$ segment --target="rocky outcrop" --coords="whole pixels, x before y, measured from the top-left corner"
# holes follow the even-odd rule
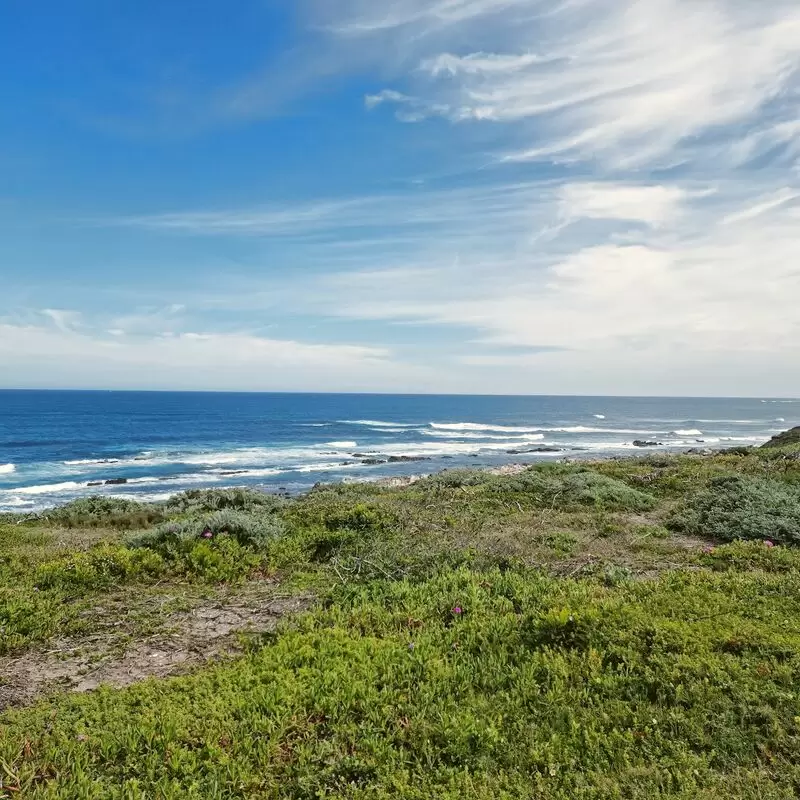
[[[633,446],[642,448],[662,446],[664,444],[656,441],[635,440],[633,442]]]
[[[762,447],[767,448],[773,448],[789,446],[800,446],[800,426],[795,427],[773,437],[769,442],[765,443]]]

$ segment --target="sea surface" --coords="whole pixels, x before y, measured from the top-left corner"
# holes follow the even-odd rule
[[[0,391],[0,511],[30,512],[93,494],[157,501],[188,488],[250,486],[272,491],[299,492],[321,481],[356,481],[434,472],[446,468],[629,454],[763,443],[774,434],[800,422],[800,400],[643,398],[197,393],[51,391]],[[644,447],[633,445],[636,440],[652,443]]]

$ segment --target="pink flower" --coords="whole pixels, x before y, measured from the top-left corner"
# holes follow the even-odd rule
[[[459,606],[457,606],[452,609],[452,613],[455,615],[460,615],[463,613],[463,609]]]
[[[703,553],[708,554],[713,554],[715,552],[715,548],[711,546],[707,546],[703,548]]]
[[[211,530],[209,529],[205,529],[202,534],[202,538],[207,539],[211,539],[213,538],[213,534]]]
[[[765,542],[764,543],[767,548],[771,548],[775,547],[775,544],[770,540],[765,540]]]

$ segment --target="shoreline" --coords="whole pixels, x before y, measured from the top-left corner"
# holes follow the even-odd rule
[[[709,458],[727,453],[740,454],[746,451],[756,451],[760,446],[747,447],[670,449],[664,448],[646,448],[621,455],[570,451],[570,455],[559,454],[557,458],[539,458],[530,462],[516,461],[493,465],[468,463],[456,466],[444,466],[432,470],[400,475],[386,475],[371,477],[345,478],[341,480],[319,481],[293,492],[283,487],[269,488],[263,485],[234,484],[208,484],[182,488],[164,495],[159,500],[145,499],[139,500],[135,494],[94,492],[86,492],[76,497],[32,510],[0,511],[0,517],[34,517],[84,499],[93,498],[104,498],[135,502],[143,506],[159,507],[173,498],[187,492],[204,492],[238,490],[254,491],[267,495],[296,498],[303,497],[317,488],[344,485],[369,484],[384,488],[405,488],[429,477],[452,471],[478,471],[500,476],[516,475],[534,467],[545,464],[581,464],[590,465],[594,463],[644,461],[655,457],[676,458],[683,456]],[[86,483],[85,488],[136,486],[135,479],[130,483],[124,479],[111,479],[103,481]],[[424,459],[412,459],[416,463]]]

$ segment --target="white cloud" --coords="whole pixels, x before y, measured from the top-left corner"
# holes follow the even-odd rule
[[[276,390],[326,388],[332,390],[362,389],[407,373],[417,380],[425,380],[424,372],[395,361],[385,348],[346,344],[320,344],[260,337],[247,333],[210,333],[189,331],[175,334],[130,336],[121,331],[66,330],[57,326],[0,322],[0,372],[4,386],[58,386],[122,388],[249,389]]]
[[[744,209],[731,214],[723,219],[723,224],[732,224],[747,221],[766,214],[792,202],[800,197],[800,191],[795,189],[783,188],[767,197],[756,200],[755,204]]]
[[[559,192],[564,216],[568,219],[581,219],[579,218],[639,221],[655,227],[673,221],[681,211],[681,204],[687,193],[678,186],[599,183],[577,183],[565,184]]]
[[[797,138],[800,55],[800,6],[792,0],[753,4],[730,0],[573,0],[566,2],[483,2],[392,3],[378,15],[353,2],[347,32],[367,36],[388,31],[394,38],[394,46],[419,55],[417,74],[409,77],[418,104],[455,121],[486,120],[523,125],[516,139],[529,142],[507,156],[518,160],[597,159],[609,165],[632,166],[670,161],[677,147],[695,148],[698,137],[714,135],[708,151],[729,158],[749,158],[769,147],[792,143]],[[460,44],[460,52],[429,52],[438,45]],[[498,44],[495,53],[480,47],[488,40]]]

